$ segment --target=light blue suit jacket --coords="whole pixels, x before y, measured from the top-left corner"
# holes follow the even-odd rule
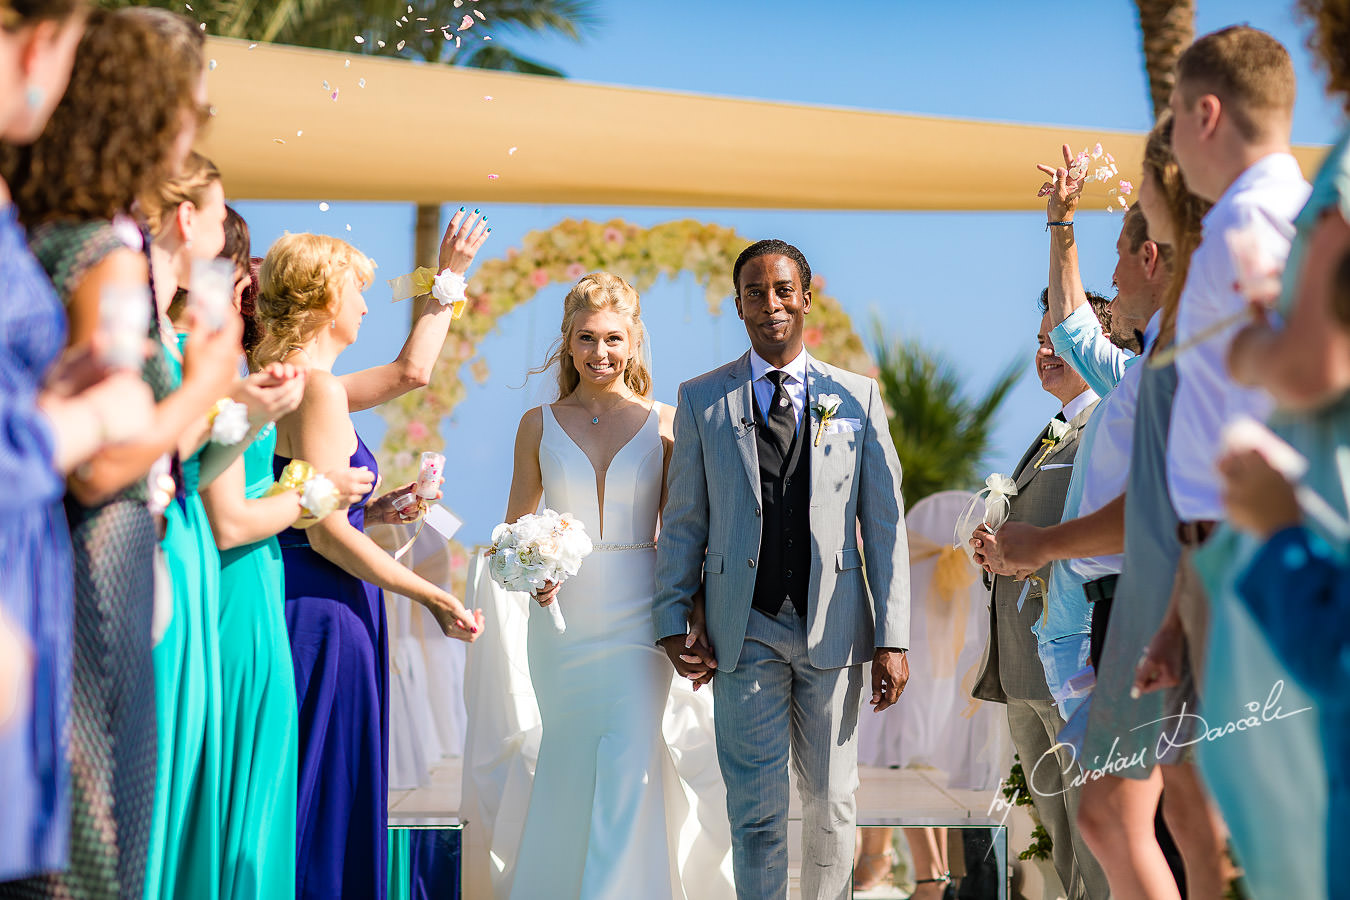
[[[807,358],[808,413],[801,419],[810,450],[810,586],[807,603],[808,659],[817,668],[838,668],[872,660],[876,647],[909,648],[909,568],[899,467],[878,387],[872,379]],[[695,592],[704,585],[709,634],[721,671],[733,671],[739,659],[751,606],[760,549],[762,520],[753,392],[748,355],[681,385],[675,420],[675,444],[668,476],[668,497],[658,541],[657,588],[652,612],[656,639],[687,632],[687,614]],[[823,394],[838,395],[842,401],[829,429],[816,444],[818,419],[809,407]],[[859,553],[859,535],[867,555]]]

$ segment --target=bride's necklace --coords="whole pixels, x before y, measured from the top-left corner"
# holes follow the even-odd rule
[[[618,398],[618,402],[613,403],[608,407],[593,415],[591,422],[592,425],[599,425],[602,416],[607,416],[615,410],[621,405],[632,399],[632,394]],[[583,403],[583,408],[587,411],[593,411],[589,409]]]

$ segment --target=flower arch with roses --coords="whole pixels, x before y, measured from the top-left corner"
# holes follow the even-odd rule
[[[465,363],[477,383],[486,382],[490,369],[476,349],[501,316],[530,301],[542,289],[553,283],[573,284],[588,272],[602,270],[621,276],[642,293],[660,277],[674,277],[689,271],[704,288],[709,314],[719,316],[724,301],[731,295],[728,288],[735,259],[751,241],[727,227],[684,219],[647,228],[615,219],[605,223],[567,219],[548,229],[527,233],[520,248],[509,248],[505,257],[484,261],[469,283],[467,307],[444,345],[430,386],[384,405],[379,411],[388,426],[381,448],[381,461],[388,471],[388,483],[398,484],[416,479],[417,452],[443,447],[439,424],[465,396],[466,388],[459,374]],[[810,352],[824,360],[855,371],[869,371],[873,364],[849,318],[836,299],[824,294],[824,280],[817,275],[812,278],[813,303],[804,338]]]

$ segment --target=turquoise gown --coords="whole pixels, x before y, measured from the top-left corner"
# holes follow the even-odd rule
[[[289,898],[295,895],[298,716],[290,647],[285,618],[284,571],[278,539],[269,537],[253,544],[221,551],[219,631],[222,684],[222,789],[224,849],[220,895],[223,900]],[[270,426],[243,452],[247,498],[261,498],[273,483],[272,459],[276,442],[275,428]]]
[[[1328,896],[1328,856],[1344,849],[1327,845],[1327,815],[1344,815],[1344,810],[1328,810],[1329,768],[1323,745],[1323,724],[1315,699],[1300,686],[1296,674],[1283,664],[1271,639],[1235,590],[1261,546],[1260,541],[1224,526],[1195,557],[1210,597],[1211,621],[1202,712],[1210,729],[1217,730],[1250,714],[1260,719],[1260,726],[1202,742],[1196,749],[1203,776],[1227,824],[1253,896],[1316,898]],[[1347,517],[1347,500],[1337,468],[1336,448],[1350,445],[1350,399],[1350,394],[1310,414],[1275,413],[1268,425],[1310,461],[1304,483],[1324,499],[1339,516]],[[1350,221],[1350,131],[1345,131],[1315,177],[1309,201],[1296,221],[1297,232],[1286,267],[1280,310],[1285,314],[1292,308],[1308,239],[1322,213],[1334,207]],[[1348,542],[1310,519],[1305,523],[1343,559],[1350,558]]]
[[[172,617],[161,640],[153,648],[158,736],[158,765],[145,887],[146,900],[181,898],[216,900],[219,896],[222,849],[221,778],[221,674],[218,636],[220,559],[198,490],[201,452],[183,461],[181,493],[165,510],[167,530],[161,544],[172,585]],[[181,364],[170,357],[175,386],[181,382]]]

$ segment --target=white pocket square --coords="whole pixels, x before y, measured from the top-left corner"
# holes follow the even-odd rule
[[[860,431],[862,427],[860,420],[855,418],[839,418],[832,419],[826,423],[825,430],[826,434],[850,433]]]
[[[1046,464],[1038,467],[1043,471],[1066,468],[1073,468],[1073,463],[1064,463],[1062,464]]]

